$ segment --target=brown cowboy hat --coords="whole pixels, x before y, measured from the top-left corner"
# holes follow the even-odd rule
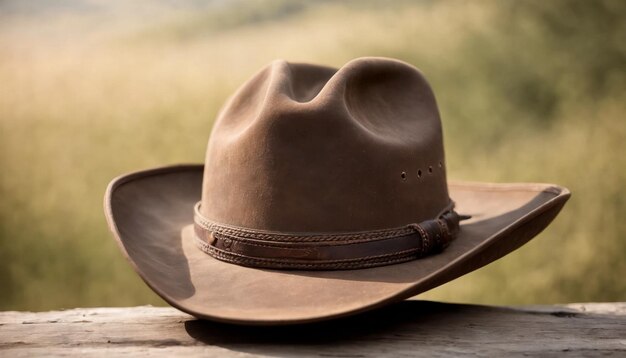
[[[180,165],[142,171],[115,178],[106,190],[105,215],[121,249],[144,281],[169,304],[200,318],[243,324],[280,324],[309,322],[349,315],[416,295],[481,267],[513,251],[541,232],[554,218],[570,196],[568,189],[550,184],[447,183],[441,124],[433,92],[422,74],[410,65],[393,59],[365,58],[351,61],[340,69],[276,61],[255,75],[240,88],[221,110],[210,137],[204,165]]]

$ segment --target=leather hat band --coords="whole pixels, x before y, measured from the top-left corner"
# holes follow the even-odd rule
[[[289,234],[248,229],[219,224],[204,218],[200,212],[200,202],[195,207],[194,224],[197,246],[206,253],[219,260],[243,266],[278,269],[321,270],[356,269],[387,265],[413,260],[440,252],[448,246],[450,242],[456,238],[459,230],[459,222],[462,218],[453,210],[453,202],[435,219],[396,228],[363,232],[316,234]]]

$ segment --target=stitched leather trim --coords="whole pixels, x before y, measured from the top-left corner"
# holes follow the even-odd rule
[[[215,223],[203,217],[198,203],[195,207],[194,226],[196,236],[195,243],[203,251],[216,259],[244,266],[279,269],[332,270],[365,268],[393,264],[412,260],[437,253],[445,249],[458,233],[460,216],[453,210],[453,203],[440,215],[435,219],[396,228],[364,232],[311,234],[302,234],[271,232],[229,226]]]

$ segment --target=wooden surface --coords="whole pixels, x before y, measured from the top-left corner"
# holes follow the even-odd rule
[[[290,327],[240,327],[197,320],[172,308],[152,307],[74,309],[70,310],[34,313],[24,312],[0,312],[0,357],[44,355],[112,356],[131,355],[243,357],[254,355],[285,357],[297,355],[319,357],[352,357],[447,356],[469,355],[476,356],[607,356],[626,357],[626,303],[588,304],[574,304],[563,306],[496,307],[439,303],[424,301],[406,301],[386,308],[351,318],[310,325]]]

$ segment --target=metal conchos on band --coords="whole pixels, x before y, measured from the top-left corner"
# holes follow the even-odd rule
[[[447,247],[458,235],[460,216],[453,210],[453,202],[437,218],[396,228],[370,231],[342,233],[298,234],[262,231],[220,224],[210,221],[200,213],[200,203],[196,204],[194,210],[195,244],[204,252],[219,260],[243,266],[277,269],[310,270],[323,270],[356,269],[381,266],[410,261],[440,252]]]

